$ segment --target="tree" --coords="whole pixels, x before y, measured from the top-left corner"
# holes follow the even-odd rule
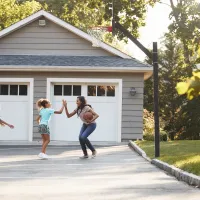
[[[0,0],[0,30],[1,30],[13,24],[30,15],[41,9],[41,4],[33,0],[31,1],[27,1],[20,3],[19,3],[15,0]]]
[[[46,10],[52,13],[62,19],[73,25],[78,27],[85,31],[86,31],[88,27],[102,25],[106,25],[110,26],[112,18],[112,2],[114,2],[114,15],[116,20],[120,21],[126,29],[127,28],[135,37],[139,36],[138,28],[145,25],[145,17],[147,10],[147,5],[154,5],[154,0],[149,0],[148,2],[144,0],[135,1],[133,0],[90,0],[92,1],[84,0],[63,0],[59,1],[55,0],[50,0],[46,2],[42,0],[38,0],[43,6]],[[119,32],[116,32],[119,39],[126,38],[123,34]]]
[[[176,115],[176,121],[175,125],[176,135],[176,139],[192,139],[192,140],[196,139],[200,139],[200,134],[199,136],[200,130],[200,125],[199,127],[200,121],[200,97],[198,97],[191,100],[187,100],[182,106],[180,110]]]
[[[175,131],[176,115],[185,101],[185,98],[177,94],[175,87],[178,80],[182,80],[188,76],[187,66],[184,61],[184,55],[183,48],[181,42],[177,42],[177,41],[173,34],[165,34],[165,38],[159,51],[159,101],[160,115],[165,122],[165,127],[163,128],[169,132],[172,132],[172,138],[175,132]],[[152,92],[153,84],[151,78],[145,85],[144,107],[152,111],[153,103]]]
[[[154,5],[154,0],[148,0],[150,1],[142,0],[137,1],[131,0],[89,0],[51,0],[46,1],[42,0],[0,0],[0,8],[1,30],[37,11],[43,9],[53,14],[67,22],[85,31],[90,27],[102,25],[105,26],[111,26],[112,16],[112,2],[114,2],[114,13],[115,19],[120,21],[126,29],[127,28],[135,37],[139,36],[138,28],[145,25],[145,17],[147,10],[147,5]],[[118,39],[123,39],[127,41],[126,37],[120,32],[116,31]]]
[[[170,2],[171,7],[172,11],[170,17],[173,21],[171,25],[169,27],[169,31],[175,34],[175,37],[180,40],[183,45],[185,63],[192,69],[192,64],[191,62],[200,46],[200,4],[195,0],[169,0]]]

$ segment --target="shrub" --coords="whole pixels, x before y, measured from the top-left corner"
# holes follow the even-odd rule
[[[146,140],[150,141],[154,141],[154,113],[152,112],[147,111],[149,110],[144,109],[143,112],[143,139]],[[160,127],[161,125],[160,135],[160,140],[162,141],[166,141],[168,140],[168,136],[166,132],[162,130],[162,126],[164,126],[164,124],[161,119],[160,122]]]
[[[143,135],[143,139],[149,141],[154,141],[155,140],[154,133],[146,133]],[[160,130],[160,141],[168,141],[168,136],[166,132],[162,130],[161,132]]]

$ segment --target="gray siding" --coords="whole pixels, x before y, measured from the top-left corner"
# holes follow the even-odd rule
[[[49,73],[23,73],[17,72],[13,73],[1,72],[0,77],[11,77],[9,78],[16,77],[14,78],[27,77],[34,78],[34,140],[40,139],[40,135],[37,132],[37,125],[35,121],[36,116],[38,115],[38,111],[36,110],[35,105],[36,101],[40,98],[46,98],[46,81],[47,77],[50,78],[57,78],[55,77],[64,78],[103,78],[101,77],[108,78],[119,78],[123,79],[123,89],[122,112],[122,141],[126,141],[130,139],[142,139],[143,125],[143,86],[144,88],[143,74],[139,74],[107,73]],[[129,95],[129,91],[130,87],[135,87],[137,92],[135,96],[133,97]]]
[[[3,55],[52,55],[87,56],[112,56],[112,54],[106,51],[99,48],[92,47],[91,43],[74,34],[50,21],[46,19],[47,24],[45,27],[41,27],[37,24],[39,19],[22,28],[0,39],[0,54]]]

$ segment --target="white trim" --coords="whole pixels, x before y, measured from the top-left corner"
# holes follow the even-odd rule
[[[40,11],[28,17],[5,29],[1,31],[0,32],[0,38],[3,37],[8,34],[28,24],[42,16],[43,16],[66,29],[83,38],[87,40],[92,43],[92,37],[88,34],[73,26],[69,24],[47,12],[43,10]],[[100,42],[100,46],[99,47],[115,55],[119,56],[123,58],[127,58],[131,59],[131,57],[124,53],[114,48],[113,47],[102,42]]]
[[[28,89],[29,103],[29,121],[28,119],[29,126],[28,131],[29,129],[28,134],[28,141],[31,142],[32,142],[33,138],[33,93],[34,79],[32,78],[0,78],[0,82],[11,83],[26,83],[30,84],[28,85],[29,91]]]
[[[118,128],[116,141],[121,143],[121,134],[122,120],[121,122],[122,116],[122,79],[105,79],[87,78],[47,78],[47,99],[52,99],[51,92],[51,87],[52,83],[63,83],[65,82],[76,83],[74,82],[79,83],[114,83],[118,84],[118,100],[117,98],[118,106],[118,118],[117,116],[118,125],[117,130]]]
[[[122,136],[121,132],[122,130],[121,131],[122,127],[122,79],[119,79],[118,86],[118,91],[119,89],[118,94],[118,111],[119,109],[118,118],[118,136],[117,141],[120,142],[121,142]],[[120,131],[120,135],[119,133]]]
[[[143,68],[135,67],[132,68],[128,67],[93,67],[83,66],[81,67],[75,66],[34,66],[35,67],[20,66],[2,65],[1,67],[0,65],[0,71],[18,71],[45,72],[50,72],[48,71],[55,72],[103,72],[128,73],[144,73],[144,80],[145,80],[151,77],[153,73],[153,68],[151,67],[141,67]]]

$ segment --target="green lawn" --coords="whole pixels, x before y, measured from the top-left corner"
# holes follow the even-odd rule
[[[177,167],[181,169],[195,174],[200,176],[200,140],[189,141],[183,140],[185,141],[177,141],[161,142],[161,156],[158,158],[161,160]],[[154,142],[146,141],[136,141],[136,144],[140,146],[146,153],[150,158],[154,158]]]

